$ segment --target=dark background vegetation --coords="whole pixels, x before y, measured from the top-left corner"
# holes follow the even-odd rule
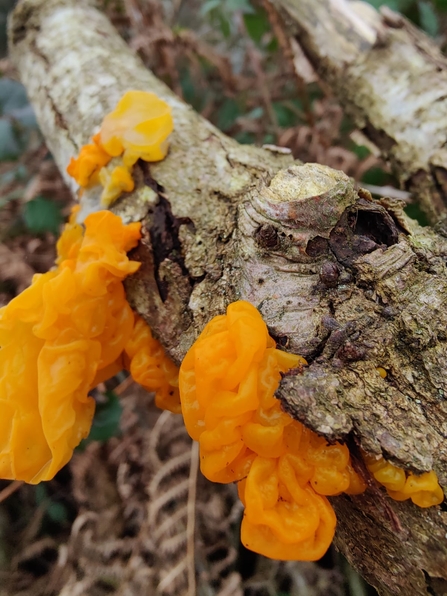
[[[273,144],[289,148],[297,159],[322,163],[343,170],[374,193],[405,199],[409,214],[425,222],[409,194],[398,190],[397,180],[353,125],[322,82],[303,64],[294,67],[287,42],[269,5],[259,0],[102,0],[101,5],[127,42],[139,53],[145,63],[179,95],[212,123],[241,143]],[[150,399],[123,376],[96,390],[98,408],[91,435],[80,448],[72,463],[60,472],[53,481],[36,486],[0,481],[0,596],[61,594],[70,577],[64,566],[71,555],[76,578],[80,575],[82,551],[73,546],[74,525],[92,499],[107,509],[121,485],[113,480],[123,465],[134,465],[133,492],[119,496],[129,507],[139,488],[137,478],[144,473],[145,461],[116,455],[124,442],[130,454],[139,440],[135,428],[135,413],[144,406],[149,422],[157,416]],[[56,237],[74,201],[56,167],[40,133],[31,107],[7,55],[6,18],[15,1],[0,0],[0,307],[29,285],[33,274],[46,271],[53,265]],[[375,594],[336,552],[331,550],[319,564],[275,567],[236,546],[237,558],[233,566],[243,579],[243,593],[247,595],[366,596]],[[443,48],[447,47],[447,0],[369,0],[377,8],[383,4],[402,13],[427,32]],[[66,590],[65,594],[128,594],[115,573],[97,573],[84,592]],[[89,465],[98,465],[108,481],[97,481],[89,476]],[[210,580],[202,582],[203,594],[218,594]],[[119,539],[133,534],[127,519]],[[237,518],[231,531],[237,545]]]

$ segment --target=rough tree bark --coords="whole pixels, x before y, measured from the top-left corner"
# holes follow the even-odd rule
[[[310,363],[302,375],[284,377],[279,393],[285,408],[294,416],[329,439],[347,439],[359,467],[358,448],[381,454],[400,466],[418,472],[435,469],[442,485],[447,487],[447,386],[444,373],[447,362],[447,309],[447,238],[406,218],[399,204],[386,200],[373,202],[367,192],[356,192],[349,178],[340,172],[314,164],[304,166],[277,152],[239,145],[207,123],[143,67],[102,14],[84,0],[20,0],[10,23],[10,50],[31,99],[44,135],[62,172],[126,89],[152,90],[172,105],[175,124],[169,156],[160,164],[137,164],[137,190],[119,201],[114,209],[126,220],[143,221],[143,240],[132,256],[142,262],[141,270],[127,284],[128,295],[135,309],[143,315],[175,361],[180,362],[189,346],[208,320],[236,298],[248,299],[259,308],[273,336],[288,350],[303,354]],[[332,498],[338,516],[337,545],[381,594],[447,595],[447,509],[443,506],[422,510],[409,503],[392,502],[374,483],[364,496]],[[82,214],[98,206],[98,197],[87,194],[82,198]],[[384,380],[375,369],[380,366],[389,372]],[[372,81],[364,92],[371,95]]]
[[[447,215],[447,61],[433,41],[412,25],[407,19],[384,6],[380,13],[364,2],[343,0],[269,0],[285,14],[290,36],[295,38],[321,78],[335,92],[344,108],[354,119],[357,125],[391,163],[404,187],[416,195],[431,222],[435,223]]]

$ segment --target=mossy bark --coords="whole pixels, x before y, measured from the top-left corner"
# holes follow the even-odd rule
[[[20,0],[9,27],[11,55],[26,86],[45,137],[62,172],[126,90],[136,88],[154,92],[171,104],[175,125],[168,157],[158,164],[139,163],[136,168],[137,191],[122,198],[113,209],[126,220],[143,222],[143,240],[132,256],[142,262],[141,270],[127,284],[128,297],[136,310],[144,316],[173,359],[179,363],[206,322],[237,298],[248,299],[259,308],[273,336],[283,348],[303,354],[310,364],[301,375],[285,376],[278,393],[289,413],[329,439],[347,440],[359,470],[366,474],[358,454],[360,446],[416,473],[435,468],[443,487],[447,487],[447,385],[445,378],[447,355],[447,234],[420,227],[404,215],[400,205],[384,200],[374,203],[366,191],[357,192],[345,174],[317,164],[300,165],[278,152],[236,144],[195,113],[141,65],[102,14],[83,0]],[[443,506],[422,510],[408,502],[394,503],[373,482],[365,496],[332,498],[339,520],[336,544],[382,594],[447,594],[447,512]],[[81,217],[99,206],[97,193],[83,195]],[[384,380],[376,370],[379,366],[388,372]]]

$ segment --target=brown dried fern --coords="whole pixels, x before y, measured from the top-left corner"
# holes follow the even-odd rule
[[[340,583],[332,572],[322,570],[312,564],[282,564],[252,555],[253,569],[244,583],[236,568],[246,565],[240,554],[239,528],[242,512],[235,485],[213,485],[200,474],[198,448],[187,435],[180,416],[158,412],[154,407],[152,398],[138,387],[132,385],[123,396],[122,436],[110,440],[106,445],[92,444],[82,453],[77,453],[70,466],[72,473],[72,487],[67,487],[76,498],[78,513],[65,542],[50,544],[57,559],[40,579],[31,573],[17,570],[19,562],[32,563],[49,543],[41,540],[35,530],[35,522],[23,530],[23,536],[29,536],[28,549],[22,549],[14,570],[0,574],[0,596],[104,596],[109,593],[118,596],[203,596],[262,596],[267,593],[276,594],[286,585],[291,595],[344,594]]]
[[[188,510],[195,507],[195,501],[190,503],[191,484],[195,487],[197,476],[197,471],[191,482],[191,441],[184,430],[181,418],[164,411],[158,419],[151,432],[148,448],[153,467],[153,475],[148,487],[149,502],[148,507],[149,529],[154,539],[156,570],[158,579],[156,593],[162,595],[195,594],[195,572],[192,577],[189,572],[190,564],[188,558]]]

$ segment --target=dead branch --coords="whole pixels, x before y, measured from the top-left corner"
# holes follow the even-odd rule
[[[447,139],[447,61],[433,41],[402,16],[385,7],[379,13],[371,6],[363,2],[347,0],[271,0],[285,17],[289,34],[297,41],[325,85],[330,87],[361,130],[380,150],[384,158],[390,161],[398,176],[403,188],[414,193],[433,224],[447,214],[447,152],[445,147]]]
[[[237,298],[247,299],[259,308],[273,335],[282,347],[304,355],[310,363],[302,375],[289,375],[283,380],[279,394],[287,411],[327,438],[349,440],[354,455],[358,445],[373,453],[381,453],[400,466],[419,472],[434,468],[444,488],[447,484],[446,410],[447,320],[447,232],[423,229],[406,217],[399,204],[387,199],[374,203],[366,191],[356,191],[347,175],[315,163],[302,166],[276,152],[238,145],[196,114],[141,65],[104,16],[84,0],[20,0],[10,23],[11,53],[34,106],[39,123],[61,171],[127,89],[136,88],[155,92],[172,105],[175,124],[169,156],[158,164],[141,163],[136,167],[137,191],[119,201],[115,209],[126,220],[143,221],[143,240],[132,256],[142,262],[141,270],[127,284],[128,295],[135,309],[143,315],[175,361],[179,362],[206,322]],[[447,584],[447,513],[441,506],[424,511],[406,502],[393,502],[378,492],[354,498],[342,497],[332,499],[340,517],[336,543],[382,594],[444,595]],[[82,199],[82,215],[98,207],[97,197],[87,193]],[[346,40],[338,60],[348,60],[355,52]],[[355,39],[374,34],[356,22]],[[384,380],[375,369],[380,366],[389,372]]]

